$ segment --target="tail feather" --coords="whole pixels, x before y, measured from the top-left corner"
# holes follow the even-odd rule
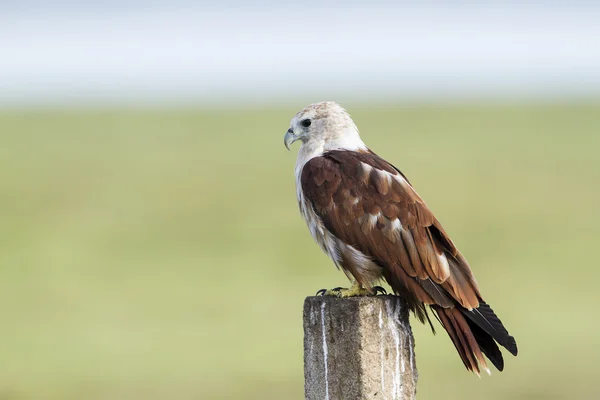
[[[472,310],[461,309],[462,313],[466,316],[473,322],[487,333],[495,340],[512,354],[516,356],[518,352],[516,341],[508,332],[494,312],[488,304],[481,300],[479,302],[479,307]]]
[[[487,357],[498,370],[501,371],[504,369],[504,362],[503,357],[494,339],[481,328],[470,320],[466,318],[466,321],[483,354]]]
[[[436,307],[432,307],[435,311],[438,316],[438,319],[450,337],[451,340],[455,346],[459,354],[461,359],[468,370],[472,370],[472,360],[468,356],[464,346],[462,344],[463,341],[460,340],[458,334],[455,329],[454,325],[450,322],[449,315],[448,317],[442,308],[436,310]]]
[[[477,309],[468,310],[458,306],[450,308],[445,308],[435,305],[430,306],[438,316],[440,321],[450,337],[467,369],[479,375],[481,369],[485,370],[490,373],[483,355],[487,357],[498,370],[502,371],[504,367],[503,357],[496,342],[508,349],[513,355],[517,355],[517,347],[515,339],[509,334],[491,308],[482,301]]]
[[[489,373],[489,369],[481,351],[480,347],[467,322],[463,315],[455,308],[444,308],[437,306],[432,306],[433,310],[437,313],[444,328],[448,333],[464,364],[467,369],[479,375],[480,371],[480,367]]]

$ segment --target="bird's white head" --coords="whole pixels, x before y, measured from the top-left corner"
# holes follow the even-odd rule
[[[296,114],[291,121],[290,126],[284,137],[284,143],[288,150],[290,145],[299,140],[303,143],[299,152],[307,156],[315,156],[331,150],[366,150],[367,148],[360,138],[358,129],[346,110],[334,101],[327,101],[309,105]]]

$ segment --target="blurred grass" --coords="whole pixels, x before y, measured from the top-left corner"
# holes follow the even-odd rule
[[[301,310],[304,297],[321,288],[346,285],[346,278],[318,251],[296,209],[293,172],[296,151],[286,152],[281,139],[296,108],[271,110],[9,111],[0,112],[0,318],[0,399],[163,399],[303,399]],[[466,372],[444,332],[434,337],[426,328],[414,323],[417,360],[420,373],[419,398],[494,399],[587,399],[600,397],[596,374],[600,360],[597,283],[600,273],[595,252],[600,233],[600,156],[600,103],[426,107],[350,108],[366,142],[370,147],[404,171],[470,261],[486,297],[519,342],[519,358],[507,357],[506,371],[479,380]]]

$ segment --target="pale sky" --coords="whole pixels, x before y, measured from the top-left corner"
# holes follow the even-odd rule
[[[0,106],[36,104],[157,103],[273,102],[299,99],[319,99],[358,100],[389,99],[399,101],[448,98],[555,98],[600,97],[600,7],[593,2],[540,1],[537,5],[519,6],[517,1],[494,6],[476,7],[474,2],[462,2],[460,7],[439,6],[443,2],[430,1],[423,5],[388,5],[384,2],[367,6],[358,1],[304,1],[302,7],[273,1],[212,3],[185,1],[110,1],[88,7],[79,2],[66,0],[49,2],[26,0],[17,4],[0,0]]]

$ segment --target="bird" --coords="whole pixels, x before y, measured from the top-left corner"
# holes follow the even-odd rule
[[[343,270],[352,283],[351,288],[338,288],[320,291],[325,296],[347,297],[376,295],[379,288],[376,284],[385,280],[396,296],[402,297],[413,314],[423,323],[428,323],[436,333],[428,312],[433,314],[448,334],[467,370],[479,375],[482,369],[491,375],[484,354],[499,371],[504,370],[504,361],[499,344],[516,357],[518,351],[516,342],[489,305],[484,301],[475,278],[466,259],[457,248],[434,215],[406,177],[399,169],[370,150],[361,139],[358,128],[346,110],[336,102],[326,101],[306,106],[293,117],[284,138],[285,147],[290,151],[290,145],[297,141],[301,142],[295,166],[296,195],[300,211],[313,238],[338,268]]]

